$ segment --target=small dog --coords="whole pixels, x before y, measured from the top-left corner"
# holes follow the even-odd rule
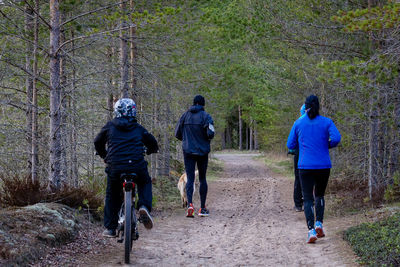
[[[182,204],[182,207],[187,207],[187,195],[186,191],[187,177],[186,172],[183,174],[182,174],[177,185],[178,188],[180,192]],[[196,169],[195,174],[195,180],[197,176],[198,178],[198,172]],[[195,182],[193,185],[193,195],[195,191]]]

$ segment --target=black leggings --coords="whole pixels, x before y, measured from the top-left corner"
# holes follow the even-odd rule
[[[325,207],[324,198],[325,191],[327,186],[330,173],[330,169],[300,169],[299,171],[300,179],[304,201],[304,211],[307,223],[308,228],[309,230],[314,228],[314,199],[315,201],[315,206],[316,220],[321,222],[323,222],[324,210]]]
[[[197,162],[198,172],[199,170],[200,191],[199,189],[201,204],[201,208],[205,208],[206,199],[207,195],[208,187],[206,179],[206,174],[208,163],[208,154],[204,155],[193,155],[184,153],[184,161],[187,177],[187,181],[186,188],[188,204],[192,203],[193,189],[194,182],[195,178],[195,167]]]

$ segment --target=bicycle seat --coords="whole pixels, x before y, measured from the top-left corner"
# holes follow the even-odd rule
[[[131,180],[137,177],[137,174],[135,173],[122,173],[120,176],[120,178],[127,180]]]

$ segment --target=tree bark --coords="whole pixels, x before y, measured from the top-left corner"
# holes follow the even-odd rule
[[[125,30],[121,30],[126,27],[126,24],[124,16],[126,12],[126,4],[127,3],[123,2],[120,5],[121,13],[122,15],[120,25],[121,25],[120,36],[120,65],[121,85],[120,83],[121,94],[123,98],[128,98],[129,96],[129,87],[128,84],[129,74],[128,47],[128,38],[127,38]]]
[[[26,138],[29,150],[30,158],[28,161],[28,167],[32,173],[32,116],[33,94],[33,77],[29,74],[27,74],[25,79],[26,93],[27,98],[26,111]],[[25,5],[25,34],[27,39],[32,40],[34,39],[32,28],[34,27],[33,11],[29,5]],[[25,51],[25,66],[26,70],[32,73],[32,66],[33,62],[32,58],[33,52],[33,46],[31,42],[27,41]]]
[[[78,139],[77,132],[77,122],[76,118],[71,117],[71,124],[72,128],[71,129],[70,134],[71,154],[70,152],[71,170],[70,175],[75,187],[78,187],[79,183],[78,163],[77,154],[77,143]],[[70,109],[73,115],[76,116],[77,113],[75,99],[76,86],[75,82],[76,78],[76,69],[74,64],[72,64],[72,71],[71,92],[71,96],[69,100]],[[72,57],[75,57],[75,43],[73,40],[71,43]],[[73,28],[71,31],[71,38],[74,39],[75,35]]]
[[[221,131],[221,148],[222,150],[226,149],[226,139],[225,141],[226,137],[226,130],[227,130],[225,127],[224,131]]]
[[[375,200],[377,196],[378,186],[378,145],[378,128],[379,122],[377,109],[376,108],[375,97],[373,94],[370,98],[370,111],[369,134],[369,160],[368,179],[369,197],[371,200]]]
[[[32,91],[32,128],[31,133],[32,137],[31,152],[31,162],[32,166],[31,168],[32,182],[35,183],[38,179],[38,164],[39,166],[38,152],[38,98],[37,78],[38,72],[38,67],[37,52],[38,46],[39,24],[39,19],[38,14],[40,14],[39,5],[39,0],[35,0],[35,7],[36,13],[34,21],[34,27],[33,62],[33,67],[32,74],[33,72]]]
[[[68,174],[67,147],[68,143],[67,142],[68,131],[67,124],[67,118],[66,114],[67,110],[67,96],[66,91],[67,77],[65,72],[66,68],[66,58],[64,52],[65,51],[61,51],[60,60],[60,92],[61,101],[60,118],[61,116],[60,134],[62,147],[61,154],[61,171],[62,175],[66,180],[69,184],[72,184],[72,180],[68,179],[67,181]],[[60,43],[63,43],[65,40],[65,32],[63,28],[60,28]],[[60,25],[64,20],[64,15],[60,12]]]
[[[138,94],[136,89],[137,85],[136,72],[135,72],[136,52],[137,49],[136,44],[136,27],[131,26],[130,31],[130,75],[131,81],[132,97],[136,103],[137,107],[138,105]],[[130,0],[130,8],[133,13],[135,6],[134,0]],[[133,24],[137,23],[131,19],[131,23]]]
[[[254,148],[253,143],[254,145],[253,141],[254,143],[253,138],[253,126],[251,123],[249,129],[250,129],[249,136],[249,149],[252,151]]]
[[[243,150],[242,135],[242,117],[240,105],[239,105],[238,109],[239,123],[239,150]]]
[[[258,136],[257,128],[257,124],[255,120],[253,120],[253,125],[254,129],[253,134],[254,132],[254,149],[257,150],[259,149]]]
[[[57,52],[59,47],[60,35],[60,19],[59,0],[50,0],[50,23],[51,27],[50,32],[50,148],[49,171],[49,175],[50,187],[53,189],[59,189],[63,180],[61,169],[61,160],[62,146],[60,129],[61,125],[61,99],[60,76],[60,58]]]

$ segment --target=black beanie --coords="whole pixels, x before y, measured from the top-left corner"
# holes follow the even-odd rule
[[[205,101],[204,97],[200,95],[196,95],[193,100],[193,105],[199,104],[197,105],[205,106]]]

